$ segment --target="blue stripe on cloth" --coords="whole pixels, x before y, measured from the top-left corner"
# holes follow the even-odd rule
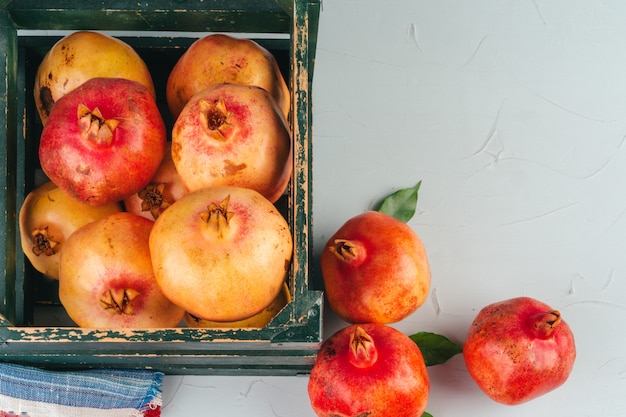
[[[77,407],[88,407],[101,409],[132,408],[145,411],[150,402],[159,398],[163,373],[144,370],[121,370],[99,369],[71,372],[42,370],[37,368],[5,363],[0,363],[0,393],[14,398]]]

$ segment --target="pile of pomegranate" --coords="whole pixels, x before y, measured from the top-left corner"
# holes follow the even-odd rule
[[[408,336],[389,326],[403,320],[423,305],[428,296],[431,277],[427,255],[421,239],[407,224],[415,212],[419,182],[415,187],[401,190],[387,197],[377,211],[367,211],[350,218],[328,240],[321,255],[321,267],[328,304],[333,311],[349,325],[324,340],[310,377],[308,391],[312,408],[319,417],[397,417],[431,416],[425,412],[431,383],[425,367],[443,363],[453,356],[462,353],[469,375],[487,396],[497,402],[508,405],[521,404],[552,391],[566,382],[573,368],[576,352],[572,331],[562,319],[560,312],[533,298],[519,297],[494,303],[481,310],[470,327],[467,339],[462,347],[441,335],[423,332]]]
[[[174,124],[168,131],[158,108],[150,71],[132,47],[115,38],[95,32],[75,32],[56,43],[41,62],[35,81],[35,101],[43,126],[39,150],[40,166],[50,181],[29,193],[20,211],[20,231],[24,253],[38,272],[59,282],[59,298],[71,319],[81,327],[174,327],[183,324],[192,327],[264,327],[290,300],[286,279],[294,248],[289,224],[273,204],[284,194],[292,175],[293,148],[289,124],[290,94],[273,55],[254,41],[213,34],[194,42],[170,72],[165,94]],[[412,314],[427,301],[432,276],[424,244],[407,222],[413,216],[419,185],[392,195],[379,210],[361,213],[348,220],[327,241],[320,260],[328,306],[349,324],[324,340],[309,379],[308,392],[312,408],[321,417],[418,417],[424,415],[431,386],[426,367],[448,360],[431,361],[420,338],[405,335],[391,326]],[[464,346],[451,349],[448,357],[461,352],[471,379],[495,402],[512,405],[529,401],[566,383],[577,355],[572,332],[557,310],[529,296],[494,302],[480,311],[471,325]]]
[[[77,31],[59,40],[45,55],[37,70],[33,96],[43,126],[38,152],[41,168],[48,181],[30,192],[20,210],[21,247],[35,269],[49,279],[58,279],[59,301],[78,327],[131,328],[175,327],[179,325],[263,327],[291,300],[285,289],[293,248],[290,226],[274,204],[285,193],[292,175],[292,141],[288,118],[292,98],[273,55],[255,41],[217,34],[198,39],[185,51],[170,72],[164,93],[174,124],[167,128],[158,106],[150,69],[132,47],[116,37],[92,31]]]

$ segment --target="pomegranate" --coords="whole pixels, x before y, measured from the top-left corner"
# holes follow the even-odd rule
[[[254,190],[238,187],[209,187],[186,194],[161,214],[156,221],[150,237],[150,250],[157,281],[163,292],[169,299],[197,318],[220,322],[237,321],[253,316],[269,306],[279,293],[285,282],[289,268],[293,247],[289,225],[274,205]]]
[[[144,188],[124,199],[124,204],[126,211],[143,216],[151,220],[155,220],[163,211],[185,194],[185,190],[173,162],[171,155],[171,142],[167,142],[165,155],[157,171],[149,183]]]
[[[84,225],[107,216],[113,213],[122,211],[121,207],[117,202],[95,207],[77,201],[71,198],[53,183],[49,181],[35,189],[28,194],[20,210],[19,221],[21,245],[24,253],[35,269],[50,278],[58,279],[60,254],[68,237],[75,231]]]
[[[276,102],[287,121],[290,108],[290,93],[275,58],[269,51],[250,39],[237,38],[226,34],[211,34],[194,42],[185,52],[174,66],[168,78],[166,86],[166,99],[172,115],[176,119],[185,105],[193,95],[212,85],[224,82],[258,86],[268,91]]]
[[[189,327],[196,328],[262,328],[269,324],[272,319],[291,301],[291,296],[286,282],[279,294],[270,305],[260,312],[248,318],[242,320],[230,322],[219,322],[201,319],[189,313],[185,313],[184,320],[185,324]]]
[[[383,324],[370,323],[349,326],[341,329],[327,339],[322,345],[310,375],[308,386],[308,392],[312,407],[319,417],[421,417],[426,407],[430,385],[425,363],[419,348],[410,338],[394,328]]]
[[[118,78],[93,78],[59,99],[53,108],[41,136],[39,154],[42,169],[58,187],[79,201],[95,206],[119,201],[145,187],[156,172],[165,154],[166,138],[165,126],[155,101],[146,87],[135,81]]]
[[[468,336],[463,348],[464,359],[471,377],[484,392],[495,401],[509,405],[514,405],[526,402],[551,391],[565,383],[573,367],[576,355],[574,339],[571,329],[561,317],[560,312],[539,301],[529,297],[518,297],[488,305],[479,312],[470,327]]]
[[[47,123],[48,116],[55,102],[63,96],[91,78],[105,77],[112,78],[124,78],[136,81],[144,85],[149,91],[152,96],[156,98],[152,77],[145,63],[133,48],[121,40],[102,33],[89,31],[77,31],[66,36],[58,41],[47,53],[40,64],[35,78],[34,95],[36,106],[43,124]]]
[[[60,259],[59,298],[71,319],[80,327],[109,328],[140,328],[175,327],[182,320],[184,310],[170,302],[161,292],[156,282],[152,267],[149,246],[149,237],[154,222],[143,217],[128,212],[119,212],[88,224],[75,231],[67,240]]]
[[[227,185],[254,189],[272,202],[277,201],[286,189],[292,172],[292,147],[289,129],[274,102],[266,91],[258,87],[227,83],[214,85],[202,91],[191,98],[174,124],[172,135],[172,157],[180,177],[188,192],[210,186]]]
[[[418,235],[405,223],[386,214],[374,211],[368,211],[350,219],[329,238],[322,252],[321,259],[321,266],[327,299],[330,307],[338,316],[351,323],[390,323],[400,321],[421,306],[427,298],[430,286],[430,269],[425,249]]]

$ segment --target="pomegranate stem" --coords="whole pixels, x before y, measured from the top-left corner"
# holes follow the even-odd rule
[[[350,350],[349,361],[355,366],[359,368],[363,368],[371,366],[375,363],[378,357],[378,352],[372,339],[361,326],[357,326],[350,337]]]
[[[543,339],[547,339],[558,325],[561,321],[561,313],[557,310],[552,310],[544,313],[539,313],[531,316],[530,320],[531,319],[533,331],[536,337]]]
[[[339,259],[343,261],[347,262],[358,257],[358,246],[354,243],[349,240],[343,239],[334,239],[334,245],[330,246],[330,251]]]

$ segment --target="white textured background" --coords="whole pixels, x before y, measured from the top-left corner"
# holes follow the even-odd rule
[[[314,242],[317,254],[328,237],[348,218],[370,208],[381,196],[423,180],[416,216],[409,222],[426,244],[432,269],[432,291],[426,304],[410,317],[394,326],[409,334],[424,330],[441,333],[462,344],[474,315],[486,304],[521,295],[535,297],[559,309],[575,333],[578,351],[577,362],[569,380],[560,389],[524,405],[509,407],[492,402],[473,384],[459,355],[443,365],[429,368],[431,392],[427,410],[436,417],[479,416],[583,416],[622,417],[626,415],[626,148],[626,4],[620,0],[591,1],[553,0],[407,0],[401,1],[323,0],[314,84]],[[308,377],[227,377],[167,376],[164,383],[164,417],[192,415],[283,417],[313,417],[306,390]],[[345,325],[327,313],[327,335]]]

